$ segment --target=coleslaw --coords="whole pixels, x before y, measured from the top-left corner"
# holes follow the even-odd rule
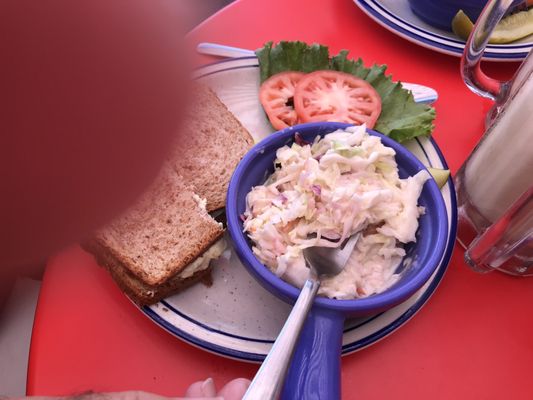
[[[416,241],[415,235],[418,228],[418,218],[425,210],[416,205],[424,184],[431,176],[424,170],[406,179],[400,179],[393,149],[382,144],[380,137],[369,135],[364,125],[335,131],[321,138],[317,137],[313,143],[304,143],[299,139],[290,146],[285,146],[277,150],[274,172],[263,185],[254,187],[247,196],[247,207],[243,217],[243,227],[254,244],[253,252],[273,273],[299,288],[311,274],[304,260],[302,249],[313,246],[337,247],[353,234],[363,232],[344,270],[337,276],[322,279],[319,295],[340,299],[360,298],[381,292],[395,283],[400,277],[396,270],[405,254],[404,244]]]

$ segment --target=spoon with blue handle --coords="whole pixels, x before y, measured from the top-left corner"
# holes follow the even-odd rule
[[[197,45],[197,51],[202,54],[215,56],[232,58],[243,57],[256,57],[254,50],[245,49],[208,42],[204,42]],[[435,102],[438,98],[438,93],[432,88],[420,84],[401,82],[403,88],[412,92],[415,102],[420,103],[425,103],[430,104]]]

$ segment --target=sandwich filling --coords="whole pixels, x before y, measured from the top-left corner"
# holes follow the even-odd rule
[[[208,268],[211,260],[219,258],[226,248],[226,243],[223,237],[216,242],[205,252],[200,256],[184,268],[181,272],[176,275],[177,278],[184,279],[193,276],[196,272],[202,271]]]

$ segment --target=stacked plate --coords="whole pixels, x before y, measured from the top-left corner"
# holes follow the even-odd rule
[[[217,265],[213,269],[213,286],[196,285],[183,292],[168,298],[155,305],[143,308],[144,313],[162,327],[178,337],[205,350],[236,359],[255,362],[262,361],[270,349],[289,313],[291,307],[269,293],[256,282],[240,263],[233,251],[229,251],[226,256],[216,261]],[[204,67],[197,71],[197,78],[213,89],[230,110],[253,135],[256,142],[273,132],[259,101],[259,65],[255,56],[224,60]],[[446,269],[453,249],[456,226],[456,207],[454,190],[450,179],[442,191],[448,214],[449,231],[446,252],[432,277],[417,293],[403,303],[383,313],[364,318],[348,320],[345,326],[343,341],[343,353],[348,354],[375,343],[396,330],[412,317],[427,301],[438,285]],[[427,137],[408,142],[407,147],[427,166],[447,169],[446,163],[435,142]]]
[[[370,17],[388,30],[412,42],[422,46],[442,53],[459,56],[463,53],[465,42],[450,32],[433,27],[425,23],[413,13],[407,0],[354,0],[355,4]],[[532,37],[527,37],[511,44],[488,45],[483,59],[495,61],[519,61],[525,58],[533,46]]]

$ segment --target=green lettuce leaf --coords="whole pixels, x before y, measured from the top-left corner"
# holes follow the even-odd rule
[[[262,82],[277,73],[285,71],[294,71],[309,72],[329,69],[349,73],[367,81],[375,88],[382,100],[382,110],[374,129],[400,142],[420,136],[430,135],[434,128],[435,109],[427,104],[416,103],[411,92],[402,88],[400,82],[393,82],[390,76],[385,74],[387,66],[383,65],[374,65],[369,68],[365,67],[361,59],[355,60],[348,58],[348,51],[342,50],[337,55],[330,57],[328,47],[317,44],[308,45],[299,41],[283,41],[274,46],[272,42],[268,42],[261,48],[256,51],[260,66],[260,77]]]

